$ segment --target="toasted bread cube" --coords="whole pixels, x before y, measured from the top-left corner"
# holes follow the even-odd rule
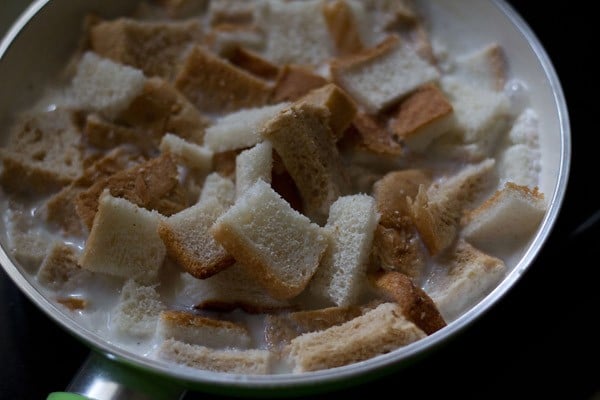
[[[412,220],[408,204],[407,197],[413,197],[417,195],[420,186],[428,187],[432,180],[427,172],[419,169],[406,169],[387,173],[373,185],[373,194],[377,202],[377,209],[381,216],[379,225],[375,231],[373,243],[372,258],[382,269],[393,271],[399,271],[413,278],[419,278],[424,268],[427,257],[416,228]]]
[[[132,100],[142,92],[147,79],[141,70],[126,65],[122,65],[107,58],[102,57],[92,52],[85,52],[78,65],[76,73],[72,80],[71,89],[75,104],[86,110],[99,112],[109,118],[114,118],[122,111],[128,107]]]
[[[466,166],[456,174],[444,181],[432,185],[426,189],[422,184],[415,198],[409,201],[409,206],[412,218],[427,248],[432,255],[438,254],[450,246],[455,239],[458,232],[460,219],[466,207],[484,188],[486,180],[494,166],[494,159],[488,159],[477,164]]]
[[[183,93],[201,112],[212,113],[220,113],[236,111],[244,108],[264,106],[270,97],[272,89],[268,83],[231,64],[226,60],[216,56],[199,46],[195,46],[189,53],[175,80],[175,87]]]
[[[283,109],[289,105],[287,102],[273,105],[256,108],[252,108],[231,113],[216,120],[213,126],[209,127],[206,132],[205,140],[206,146],[212,149],[215,153],[247,148],[253,146],[262,140],[260,133],[266,122],[275,116]]]
[[[295,210],[284,200],[264,181],[259,180],[242,194],[231,208],[217,220],[211,229],[212,234],[237,261],[243,264],[254,278],[263,285],[269,294],[278,299],[289,299],[302,292],[315,272],[327,246],[327,238],[323,229]]]
[[[369,278],[372,284],[378,294],[388,301],[394,301],[401,306],[404,316],[429,335],[446,326],[446,323],[433,301],[426,292],[419,287],[406,275],[399,272],[391,271],[387,271],[374,274]]]
[[[260,2],[241,0],[220,0],[218,1],[211,1],[208,10],[208,19],[210,24],[214,26],[223,24],[238,25],[252,25],[255,21],[256,14],[261,11],[261,7]]]
[[[158,232],[166,248],[168,255],[178,263],[185,271],[198,278],[203,279],[209,277],[233,264],[235,260],[231,257],[219,243],[214,240],[209,230],[219,216],[223,214],[230,205],[215,200],[201,202],[167,218],[161,221],[158,228]]]
[[[329,111],[329,126],[334,137],[337,141],[342,137],[347,128],[351,125],[352,121],[356,115],[357,110],[356,106],[346,93],[335,84],[328,84],[319,88],[312,90],[298,101],[308,103],[316,107],[320,107]]]
[[[196,144],[202,144],[205,130],[210,121],[181,93],[170,83],[162,79],[155,77],[147,80],[141,93],[133,99],[127,108],[118,116],[118,120],[128,125],[149,131],[154,137],[161,138],[165,133],[170,133]]]
[[[263,375],[269,373],[272,356],[270,352],[266,350],[226,350],[212,349],[204,346],[187,344],[176,340],[168,339],[161,344],[158,350],[158,358],[190,367],[210,371],[249,375]]]
[[[372,154],[379,156],[389,156],[396,157],[402,154],[403,148],[390,129],[386,125],[386,123],[375,116],[368,115],[363,112],[358,112],[353,121],[353,125],[358,136],[358,144]]]
[[[160,337],[167,339],[172,339],[194,345],[200,345],[212,348],[248,348],[250,344],[251,340],[248,330],[244,325],[223,320],[205,317],[186,311],[167,310],[160,313],[158,321],[157,331]]]
[[[79,260],[81,267],[87,270],[125,278],[131,278],[143,283],[151,283],[156,281],[166,253],[165,247],[157,232],[159,221],[161,217],[159,213],[141,208],[125,199],[112,197],[106,189],[100,197],[98,211],[82,254]]]
[[[311,281],[308,289],[312,295],[321,299],[326,303],[341,306],[348,306],[357,302],[364,288],[367,268],[373,240],[373,234],[379,220],[375,200],[370,196],[362,194],[347,196],[342,196],[332,204],[327,223],[324,228],[329,234],[329,245],[321,263]]]
[[[276,79],[280,72],[280,68],[276,65],[265,59],[255,52],[240,46],[235,46],[224,56],[233,64],[243,69],[260,78],[267,80],[272,80]],[[275,100],[275,102],[279,102],[281,100]]]
[[[223,23],[213,27],[211,31],[207,32],[205,39],[205,44],[213,53],[230,60],[235,65],[252,74],[268,80],[272,79],[261,75],[258,75],[251,71],[236,63],[230,58],[237,48],[243,48],[258,52],[265,46],[265,36],[263,31],[258,26]],[[265,63],[272,64],[269,60],[264,59]],[[257,56],[263,59],[259,52]]]
[[[186,274],[182,277],[182,289],[179,293],[182,300],[191,301],[195,308],[203,310],[230,311],[239,308],[250,314],[268,313],[291,309],[293,305],[288,301],[274,299],[248,272],[248,268],[237,263],[206,279],[198,279]]]
[[[448,253],[442,261],[447,267],[447,275],[442,274],[436,275],[436,279],[431,281],[425,289],[433,300],[446,321],[451,321],[458,317],[461,313],[481,299],[494,288],[506,273],[506,267],[503,261],[480,251],[461,239],[454,250]]]
[[[425,337],[425,333],[415,325],[404,317],[400,306],[393,303],[384,303],[370,311],[345,323],[321,331],[306,333],[293,339],[289,346],[290,358],[295,365],[292,372],[300,372],[313,371],[342,366],[365,360],[380,355],[388,353],[398,348],[409,344]]]
[[[443,93],[436,85],[428,84],[419,88],[402,101],[394,114],[391,124],[391,128],[397,138],[405,143],[411,149],[417,152],[421,152],[436,138],[450,130],[453,123],[453,110],[452,106]]]
[[[45,193],[54,191],[77,178],[83,172],[83,157],[81,145],[81,133],[75,122],[75,117],[72,111],[63,108],[59,108],[53,111],[38,113],[34,112],[21,115],[12,129],[6,146],[0,150],[0,155],[3,165],[0,175],[0,181],[3,187],[8,192],[25,193]]]
[[[296,184],[302,197],[307,215],[314,221],[322,222],[326,220],[331,205],[338,197],[346,192],[348,184],[329,124],[329,111],[304,102],[295,104],[279,113],[276,117],[267,122],[262,132],[262,136],[273,144],[274,148],[281,157],[286,168]]]
[[[313,90],[321,87],[327,84],[327,80],[314,72],[310,68],[294,65],[285,64],[281,69],[277,77],[273,91],[271,101],[274,102],[294,101],[298,99]]]
[[[481,205],[467,214],[465,218],[466,225],[463,229],[463,235],[471,243],[485,250],[494,248],[494,243],[503,243],[504,245],[520,243],[534,232],[539,225],[546,212],[546,205],[543,194],[538,191],[537,187],[533,189],[515,184],[511,182],[507,182],[502,189],[497,191]]]
[[[376,114],[386,108],[393,105],[415,89],[427,83],[436,81],[439,75],[436,69],[414,52],[412,48],[402,44],[400,38],[396,36],[391,36],[374,48],[370,48],[347,58],[337,59],[331,62],[331,71],[334,82],[347,91],[349,95],[365,108],[368,113]]]
[[[194,169],[198,172],[206,174],[211,169],[213,153],[210,149],[187,141],[178,136],[167,133],[161,141],[160,148],[161,152],[167,152],[175,156],[175,158],[187,167]]]
[[[159,314],[166,308],[154,286],[145,286],[140,284],[133,280],[128,280],[122,288],[120,297],[118,303],[113,311],[111,322],[119,332],[138,337],[148,337],[154,334],[157,325]]]
[[[267,183],[271,183],[271,173],[273,161],[272,153],[273,153],[271,142],[264,141],[240,153],[236,159],[236,197],[240,197],[247,189],[260,179]]]
[[[97,54],[119,63],[131,66],[140,70],[148,77],[158,76],[167,80],[172,80],[178,65],[183,55],[192,44],[199,43],[202,39],[202,28],[200,22],[192,20],[184,21],[139,21],[127,18],[120,18],[112,20],[103,21],[93,26],[90,31],[90,48]]]
[[[166,216],[179,212],[187,206],[187,199],[183,188],[179,183],[176,165],[169,154],[162,155],[100,180],[78,195],[76,202],[76,211],[86,226],[90,228],[97,210],[100,195],[105,189],[109,189],[110,193],[115,196],[123,197],[141,207],[151,210],[155,210]]]
[[[323,12],[328,29],[336,50],[337,54],[342,56],[352,54],[360,51],[364,49],[363,39],[361,37],[360,27],[358,25],[351,6],[346,0],[335,0],[331,2],[326,2],[323,6]]]
[[[287,344],[294,338],[304,333],[324,330],[333,326],[339,325],[361,315],[363,312],[361,308],[357,306],[350,306],[348,307],[330,307],[322,309],[299,311],[287,313],[273,314],[267,316],[265,322],[265,339],[269,349],[277,349]]]

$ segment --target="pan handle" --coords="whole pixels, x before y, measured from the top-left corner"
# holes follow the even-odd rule
[[[156,375],[148,375],[118,362],[111,360],[105,355],[92,351],[67,388],[68,393],[78,394],[94,400],[181,400],[187,391],[179,384]],[[54,393],[49,398],[60,399],[62,394]]]

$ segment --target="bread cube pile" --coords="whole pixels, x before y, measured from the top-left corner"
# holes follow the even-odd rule
[[[547,208],[539,188],[538,117],[532,108],[515,109],[504,89],[509,65],[498,42],[462,55],[435,51],[423,16],[412,1],[358,0],[159,0],[141,2],[133,15],[112,19],[89,15],[85,22],[81,44],[71,60],[64,60],[70,83],[59,92],[53,91],[17,117],[0,152],[0,183],[6,200],[10,255],[69,313],[97,312],[100,301],[84,289],[106,278],[117,285],[109,315],[113,334],[138,340],[159,340],[150,357],[192,368],[238,374],[298,373],[339,367],[388,353],[441,330],[493,289],[508,271],[494,248],[499,241],[518,250],[532,238]]]

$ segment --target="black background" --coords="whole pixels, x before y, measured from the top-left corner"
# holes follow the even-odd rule
[[[598,148],[594,146],[598,132],[598,66],[592,59],[598,51],[597,18],[588,2],[542,2],[523,0],[511,0],[511,4],[529,24],[547,50],[560,78],[567,99],[572,129],[572,162],[567,195],[555,228],[543,250],[529,270],[509,293],[486,314],[441,348],[403,370],[365,385],[311,397],[318,399],[346,396],[364,398],[384,389],[395,398],[540,398],[589,399],[600,394],[600,331],[597,327],[600,303],[597,276],[600,229],[597,225],[579,235],[572,234],[584,221],[600,210],[597,193]],[[45,399],[48,393],[64,389],[88,353],[88,349],[59,328],[25,298],[0,267],[0,400],[27,399]],[[226,398],[199,393],[186,395],[186,399]]]

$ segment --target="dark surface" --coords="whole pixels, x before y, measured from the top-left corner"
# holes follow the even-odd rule
[[[532,266],[512,290],[485,315],[436,352],[400,371],[369,384],[311,398],[365,397],[381,388],[389,388],[396,399],[406,396],[424,398],[539,398],[590,399],[600,388],[598,309],[598,282],[591,277],[597,274],[600,230],[597,225],[579,236],[571,236],[573,231],[600,208],[598,198],[591,192],[597,189],[597,148],[591,144],[598,129],[594,98],[596,65],[591,59],[596,47],[594,36],[596,17],[584,5],[572,6],[560,1],[549,7],[538,2],[512,0],[511,3],[530,25],[545,47],[556,68],[566,95],[571,119],[573,152],[570,180],[564,205],[555,228],[543,250]],[[0,399],[44,399],[49,392],[64,389],[88,353],[88,349],[59,328],[26,299],[0,268]],[[214,397],[206,394],[189,394],[185,399],[205,399]],[[587,42],[591,50],[582,50]]]

